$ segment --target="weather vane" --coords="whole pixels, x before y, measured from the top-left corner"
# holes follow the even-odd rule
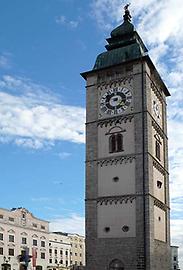
[[[128,11],[129,5],[130,7],[131,3],[129,3],[125,5],[124,8],[125,11]]]
[[[130,3],[129,3],[124,6],[125,14],[123,17],[124,17],[124,21],[131,21],[131,17],[128,7],[129,9]]]

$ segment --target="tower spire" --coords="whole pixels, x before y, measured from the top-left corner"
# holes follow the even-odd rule
[[[124,21],[126,21],[130,22],[132,17],[128,8],[129,8],[130,4],[131,3],[127,4],[124,6],[125,14],[123,15]]]

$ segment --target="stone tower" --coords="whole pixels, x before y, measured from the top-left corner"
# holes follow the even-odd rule
[[[93,69],[82,74],[87,83],[86,88],[87,94],[86,145],[86,260],[87,270],[166,270],[170,269],[170,243],[169,220],[169,190],[168,167],[167,132],[166,99],[170,94],[147,53],[146,47],[131,22],[131,18],[127,5],[125,9],[124,22],[111,32],[111,37],[107,39],[106,51],[98,56]]]

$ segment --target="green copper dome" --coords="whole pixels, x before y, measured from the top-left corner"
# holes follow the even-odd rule
[[[107,39],[108,44],[105,46],[107,50],[107,51],[100,54],[97,58],[93,69],[96,70],[108,67],[128,61],[138,59],[143,56],[147,54],[147,50],[143,42],[138,34],[135,30],[134,25],[130,22],[131,20],[131,16],[129,11],[128,8],[128,4],[125,8],[124,22],[113,30],[111,33],[111,37]]]
[[[146,61],[152,68],[153,73],[154,71],[154,76],[156,76],[159,81],[166,96],[171,96],[168,90],[161,79],[156,69],[147,53],[148,51],[141,38],[136,31],[134,26],[131,22],[131,16],[129,10],[128,11],[129,3],[124,7],[125,13],[123,17],[124,19],[123,23],[117,27],[112,31],[110,36],[107,40],[106,51],[98,55],[94,65],[93,70],[81,74],[86,80],[89,73],[97,73],[101,70],[110,68],[115,69],[115,66],[138,61]]]
[[[134,28],[133,24],[128,21],[124,21],[124,23],[114,29],[111,33],[111,37],[115,37],[122,36],[124,35],[133,33],[134,29]]]

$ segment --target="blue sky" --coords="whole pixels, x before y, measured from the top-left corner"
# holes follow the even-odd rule
[[[0,153],[1,186],[0,195],[0,207],[9,208],[22,206],[28,208],[35,216],[51,221],[51,228],[60,230],[83,233],[84,211],[84,183],[85,137],[84,133],[85,111],[85,82],[80,76],[80,72],[89,70],[93,67],[97,54],[104,51],[105,41],[114,27],[120,24],[122,20],[123,7],[127,1],[115,0],[36,0],[29,1],[21,0],[1,0],[0,7]],[[133,22],[148,48],[151,57],[172,94],[168,101],[168,116],[171,206],[172,210],[171,219],[172,243],[180,246],[180,255],[183,256],[183,198],[182,194],[183,184],[182,178],[183,170],[183,148],[182,144],[183,132],[183,93],[182,89],[183,79],[183,30],[182,26],[183,16],[183,0],[141,0],[137,1],[131,0],[131,12],[133,16]]]

